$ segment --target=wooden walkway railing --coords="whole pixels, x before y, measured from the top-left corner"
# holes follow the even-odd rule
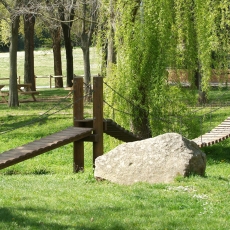
[[[203,147],[210,146],[217,143],[222,141],[230,137],[230,117],[229,117],[225,120],[219,125],[213,129],[209,132],[202,135],[201,136],[194,139],[193,140],[199,147]]]
[[[67,128],[67,129],[24,145],[0,154],[0,169],[2,169],[46,152],[70,143],[73,142],[73,170],[75,173],[84,169],[84,142],[88,141],[93,143],[93,164],[97,157],[103,154],[103,132],[109,135],[125,142],[140,140],[130,132],[126,130],[110,119],[105,121],[103,118],[103,77],[94,77],[93,82],[93,119],[84,120],[83,113],[83,103],[84,99],[83,94],[83,77],[78,77],[73,80],[73,118],[74,127]]]

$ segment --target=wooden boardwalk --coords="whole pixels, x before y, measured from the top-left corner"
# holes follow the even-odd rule
[[[70,127],[64,130],[24,145],[7,151],[1,154],[0,155],[0,170],[5,168],[23,161],[34,157],[46,152],[70,143],[80,140],[89,140],[89,138],[93,132],[93,120],[89,119],[86,123],[87,123],[86,127]],[[210,146],[214,144],[224,140],[230,137],[230,117],[223,122],[215,128],[209,132],[201,136],[192,140],[200,147]],[[103,121],[103,132],[119,140],[126,142],[131,142],[141,140],[132,133],[126,130],[111,119],[107,119]],[[90,140],[94,142],[96,140]]]
[[[199,147],[203,147],[210,146],[214,144],[218,143],[230,137],[230,117],[229,117],[225,120],[219,125],[213,129],[209,132],[194,139],[193,140]]]
[[[89,126],[91,127],[70,127],[64,130],[34,141],[16,148],[12,149],[0,154],[0,170],[26,160],[34,157],[54,149],[78,140],[87,140],[88,137],[90,137],[93,131],[92,125],[94,120],[88,120]],[[125,142],[130,142],[140,140],[134,135],[130,132],[126,130],[112,120],[108,119],[109,120],[104,120],[104,133],[105,133],[115,138]]]
[[[35,141],[5,152],[1,154],[0,155],[0,169],[2,169],[23,161],[39,155],[46,152],[62,146],[89,136],[92,132],[93,128],[91,128],[70,127],[68,128],[64,130],[48,136]]]
[[[84,115],[83,110],[84,106],[83,105],[83,77],[77,77],[73,79],[73,116],[74,126],[62,131],[40,139],[0,154],[0,169],[2,169],[15,164],[39,155],[46,152],[70,143],[74,141],[73,150],[73,161],[74,173],[84,168],[84,141],[93,142],[93,164],[97,156],[103,155],[103,132],[117,139],[128,142],[139,140],[137,137],[130,132],[126,130],[112,120],[103,120],[103,77],[98,76],[93,78],[93,115],[94,119],[83,119]]]
[[[139,138],[131,132],[122,127],[114,121],[111,119],[104,119],[103,122],[103,133],[107,134],[108,135],[124,142],[131,142],[141,140],[140,138]],[[93,119],[86,119],[84,120],[78,120],[79,125],[82,127],[94,128],[93,127]]]
[[[192,140],[193,141],[200,147],[210,146],[214,144],[218,143],[230,137],[230,117],[229,117],[225,120],[219,125],[213,129],[211,131]],[[110,119],[108,119],[103,122],[107,123],[104,126],[104,133],[105,133],[117,139],[121,140],[125,142],[129,142],[141,140],[136,136],[132,133],[126,130],[122,127]]]

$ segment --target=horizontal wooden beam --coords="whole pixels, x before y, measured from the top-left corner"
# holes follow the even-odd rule
[[[98,135],[96,134],[92,134],[82,139],[82,141],[89,142],[98,142]]]

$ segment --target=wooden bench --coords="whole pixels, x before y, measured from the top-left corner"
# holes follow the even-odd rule
[[[33,99],[33,101],[37,101],[35,97],[35,95],[37,95],[40,93],[37,91],[32,91],[31,88],[32,84],[28,83],[26,84],[18,84],[17,87],[19,96],[20,95],[31,95]],[[3,102],[8,103],[7,99],[5,98],[10,95],[8,91],[2,91],[1,89],[6,85],[0,85],[0,98],[1,96],[3,100]],[[24,90],[26,87],[27,91]]]
[[[18,94],[21,95],[31,95],[34,101],[37,101],[35,97],[35,95],[37,95],[40,93],[37,91],[32,91],[31,88],[32,84],[30,83],[26,83],[28,84],[18,84],[17,86],[18,90]],[[27,89],[27,91],[26,91],[21,88]]]
[[[20,96],[21,95],[31,95],[34,101],[37,101],[34,95],[38,95],[40,93],[37,91],[25,91],[21,92],[22,91],[18,92]]]

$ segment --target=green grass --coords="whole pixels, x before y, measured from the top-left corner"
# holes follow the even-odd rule
[[[195,230],[199,229],[216,230],[229,229],[230,221],[230,141],[228,140],[203,149],[207,155],[206,177],[193,176],[188,178],[176,178],[175,182],[168,184],[156,184],[138,183],[131,186],[123,186],[104,181],[96,181],[93,176],[92,161],[92,143],[85,143],[85,173],[72,174],[72,143],[0,171],[0,229],[13,230],[17,229],[28,230],[34,229],[77,230],[124,230],[129,229],[140,230],[164,229],[173,230]],[[67,106],[71,100],[67,99],[59,103],[51,101],[47,101],[32,103],[22,103],[19,108],[13,109],[4,104],[0,104],[0,133],[21,126],[14,130],[0,135],[0,153],[73,125],[72,108]],[[225,107],[217,110],[213,116],[211,127],[208,120],[204,120],[204,127],[210,128],[225,119],[229,112],[229,108]],[[50,90],[41,90],[41,94],[44,99],[51,96],[65,96],[68,92],[62,89],[54,89]],[[52,115],[31,125],[25,125],[39,117],[48,110]],[[115,141],[104,136],[104,152],[109,151],[111,147],[110,143]],[[92,105],[88,103],[84,113],[86,117],[92,116]],[[63,105],[65,109],[56,113]],[[201,113],[211,108],[203,108]]]
[[[52,50],[40,50],[38,51],[34,51],[34,55],[35,75],[38,76],[45,76],[54,75],[53,53]],[[1,78],[9,78],[9,53],[0,53],[0,84],[9,84],[9,80],[1,80]],[[84,75],[83,57],[82,50],[79,48],[74,48],[73,51],[74,75]],[[91,72],[92,76],[98,74],[100,69],[98,54],[96,48],[90,48],[90,54]],[[24,69],[24,51],[20,51],[18,54],[18,74],[21,78],[21,83],[23,83]],[[66,76],[66,64],[65,51],[63,48],[62,53],[62,66],[63,76]],[[49,78],[43,78],[41,79],[37,79],[37,86],[49,86]],[[64,85],[66,85],[66,78],[64,78]],[[53,79],[52,85],[54,85],[54,81]]]

